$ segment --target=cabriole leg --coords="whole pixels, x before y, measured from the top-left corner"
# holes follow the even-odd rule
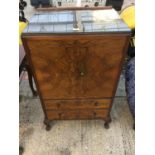
[[[22,155],[23,151],[24,153],[24,148],[21,146],[19,146],[19,155]]]
[[[109,129],[109,122],[110,124],[112,120],[111,119],[110,114],[106,119],[104,125],[105,128],[108,129]]]
[[[44,119],[44,123],[46,126],[46,131],[49,131],[51,129],[51,125],[49,120],[46,118]]]

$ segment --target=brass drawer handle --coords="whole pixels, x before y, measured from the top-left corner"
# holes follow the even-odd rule
[[[62,113],[57,114],[59,115],[59,119],[60,117],[61,119]]]
[[[93,115],[96,116],[96,112],[93,112]]]
[[[100,104],[97,102],[95,102],[94,105],[97,106]]]
[[[79,110],[76,114],[76,118],[78,118],[80,114]]]
[[[83,76],[84,76],[84,72],[80,72],[80,75]]]
[[[60,108],[61,104],[60,106],[60,103],[57,103],[57,108]]]

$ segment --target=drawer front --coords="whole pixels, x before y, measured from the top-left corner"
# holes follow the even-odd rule
[[[41,39],[33,37],[34,38],[27,41],[29,49],[29,54],[31,58],[34,71],[36,76],[35,76],[43,99],[74,99],[95,98],[99,98],[112,97],[114,92],[115,86],[117,82],[121,65],[121,62],[124,56],[124,47],[126,43],[126,36],[81,36],[70,37],[72,36],[58,37],[46,37]]]
[[[96,109],[92,110],[87,110],[87,109],[85,110],[70,110],[66,111],[68,110],[64,111],[66,110],[51,111],[47,111],[47,116],[49,120],[59,120],[63,119],[61,120],[77,119],[103,119],[107,117],[108,113],[108,109],[99,109],[101,110]]]
[[[60,110],[64,109],[68,110],[83,109],[94,109],[94,108],[98,109],[105,108],[109,108],[111,103],[111,99],[104,99],[100,100],[48,100],[44,101],[45,106],[46,110]]]

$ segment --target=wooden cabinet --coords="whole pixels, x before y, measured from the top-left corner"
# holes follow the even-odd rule
[[[43,20],[38,22],[41,17],[37,16],[37,22],[35,21],[37,15],[34,15],[27,28],[23,33],[22,37],[27,56],[32,68],[42,105],[45,115],[45,123],[49,130],[49,121],[63,119],[96,119],[100,118],[106,121],[105,125],[107,128],[110,121],[110,111],[115,94],[120,73],[125,54],[128,44],[130,30],[121,19],[117,19],[109,21],[103,20],[97,21],[94,18],[95,11],[67,11],[61,12],[52,12],[48,14],[40,14],[40,16],[44,16]],[[69,30],[64,27],[71,23],[72,27]],[[71,18],[69,21],[64,21],[63,17]],[[45,20],[54,19],[58,21],[51,22]],[[110,27],[117,25],[117,29],[115,29]],[[56,32],[56,25],[60,27]],[[101,14],[105,12],[107,10],[102,10]],[[76,22],[78,28],[74,28]],[[103,28],[105,25],[111,28]],[[92,17],[91,21],[88,20]],[[72,18],[72,16],[77,18]]]

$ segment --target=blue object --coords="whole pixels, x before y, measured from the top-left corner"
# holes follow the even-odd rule
[[[126,83],[125,81],[126,86],[127,98],[130,110],[134,118],[135,118],[135,58],[136,57],[132,58],[128,61],[126,68],[125,79],[126,77]]]
[[[30,0],[32,6],[37,7],[39,7],[39,5],[45,6],[49,6],[50,5],[50,1],[48,0]]]

